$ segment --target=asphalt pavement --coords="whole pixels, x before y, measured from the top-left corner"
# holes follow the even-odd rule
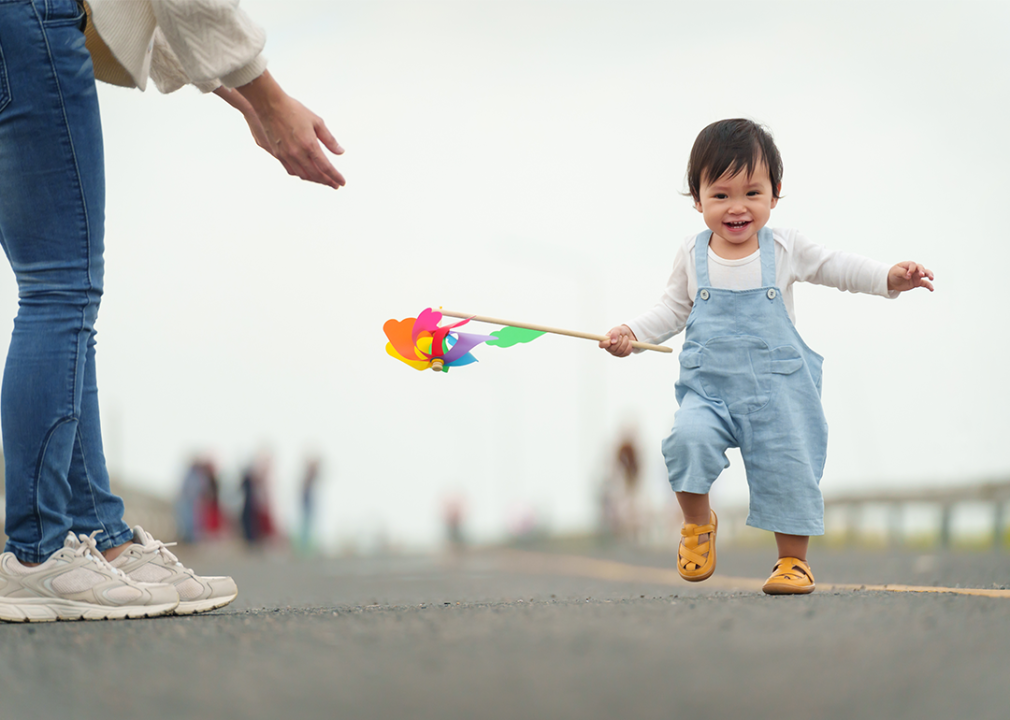
[[[206,615],[143,620],[0,625],[0,720],[50,718],[408,718],[412,719],[499,718],[958,718],[1006,720],[1010,712],[1010,597],[857,589],[879,585],[979,589],[1010,595],[1010,553],[819,550],[810,559],[819,583],[832,588],[801,597],[769,597],[756,590],[775,560],[770,549],[720,548],[719,567],[711,581],[692,585],[676,580],[672,553],[624,546],[493,549],[441,555],[298,560],[281,553],[245,553],[231,547],[181,548],[181,558],[202,572],[232,574],[241,591],[233,605]]]

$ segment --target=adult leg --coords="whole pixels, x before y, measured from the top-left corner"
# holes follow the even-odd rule
[[[80,414],[68,478],[72,492],[68,513],[73,523],[72,532],[89,534],[95,530],[103,530],[98,539],[98,546],[110,560],[110,550],[131,540],[133,533],[123,521],[124,506],[121,499],[111,491],[101,432],[95,356],[95,333],[92,332],[87,344],[84,378],[80,407]]]
[[[0,3],[0,48],[3,52],[8,101],[0,111],[0,236],[18,282],[19,307],[5,368],[0,406],[6,465],[8,549],[24,562],[41,562],[60,547],[67,532],[103,529],[99,549],[121,544],[133,536],[122,520],[122,502],[110,493],[101,444],[94,359],[94,326],[103,289],[104,211],[104,166],[100,118],[90,56],[85,49],[79,10],[74,0],[17,0]]]

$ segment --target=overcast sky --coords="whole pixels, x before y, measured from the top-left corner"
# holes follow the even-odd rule
[[[936,294],[918,291],[892,301],[808,285],[796,288],[798,327],[809,345],[825,356],[824,402],[832,434],[823,486],[826,496],[881,484],[897,487],[959,483],[1007,475],[1008,295],[1001,278],[1010,258],[1006,234],[1009,153],[1007,139],[1010,5],[993,2],[433,2],[243,1],[241,6],[267,30],[270,68],[286,90],[323,117],[348,152],[335,161],[349,182],[338,192],[294,180],[252,142],[239,115],[217,98],[186,89],[169,96],[101,87],[108,179],[106,292],[98,323],[100,392],[110,466],[129,483],[171,495],[192,452],[212,451],[231,478],[259,447],[271,448],[277,462],[273,488],[285,522],[291,521],[303,455],[313,448],[324,457],[323,533],[328,543],[380,533],[410,546],[438,541],[440,500],[453,492],[466,496],[473,535],[494,539],[527,507],[562,531],[590,526],[596,485],[608,468],[621,427],[637,427],[652,497],[669,501],[659,445],[674,420],[677,354],[613,359],[590,342],[553,336],[510,349],[478,347],[479,363],[443,374],[416,372],[386,356],[382,325],[432,306],[598,332],[636,316],[660,297],[679,243],[704,225],[683,192],[686,159],[698,130],[719,118],[747,116],[770,126],[784,158],[783,194],[770,225],[797,228],[814,241],[892,263],[914,258],[936,271]],[[746,501],[745,477],[737,461],[717,484],[721,503]],[[13,276],[0,272],[0,295],[8,330],[17,305]]]

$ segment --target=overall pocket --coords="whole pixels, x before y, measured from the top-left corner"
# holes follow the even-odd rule
[[[752,336],[727,336],[713,338],[706,343],[698,355],[700,381],[707,397],[723,401],[732,414],[747,414],[755,412],[766,406],[770,401],[772,370],[772,353],[767,343],[760,338]]]

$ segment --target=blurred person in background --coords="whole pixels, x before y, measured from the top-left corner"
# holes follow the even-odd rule
[[[238,591],[230,578],[202,577],[183,567],[161,541],[123,523],[123,501],[110,490],[100,428],[95,355],[95,323],[103,291],[105,190],[103,138],[95,79],[144,90],[150,76],[164,93],[192,83],[205,92],[212,90],[241,112],[257,144],[275,157],[290,174],[337,189],[345,183],[319,145],[337,154],[343,152],[321,119],[285,93],[266,68],[265,35],[232,0],[91,0],[87,8],[82,0],[5,0],[0,3],[0,241],[18,282],[19,306],[5,366],[0,406],[6,467],[6,551],[0,558],[0,619],[22,621],[67,618],[117,618],[204,611],[232,602]]]
[[[313,550],[317,491],[320,475],[321,461],[316,455],[310,455],[305,464],[305,469],[303,474],[300,492],[300,503],[301,513],[298,544],[300,552],[304,554],[311,554]]]
[[[193,543],[200,539],[201,533],[200,524],[198,520],[199,505],[205,489],[206,481],[205,471],[202,462],[196,458],[189,466],[184,476],[175,506],[176,514],[177,540],[184,543]]]
[[[203,464],[205,483],[199,500],[198,513],[201,540],[212,540],[221,538],[227,529],[225,518],[220,503],[220,485],[216,463],[211,458],[205,458]]]
[[[273,538],[277,530],[273,517],[269,487],[271,479],[272,465],[272,455],[266,451],[261,451],[243,473],[240,488],[243,499],[240,520],[244,539],[250,545],[257,545]]]
[[[605,530],[611,537],[623,540],[639,540],[644,528],[644,510],[642,506],[639,455],[636,433],[631,430],[625,430],[620,437],[610,470],[607,474],[600,494],[601,510],[601,517]]]
[[[455,551],[464,549],[466,542],[464,526],[466,511],[466,503],[462,493],[455,492],[443,499],[442,508],[442,514],[447,541],[451,550]]]
[[[185,543],[194,543],[219,538],[225,530],[225,524],[219,498],[219,484],[215,462],[208,457],[198,457],[193,460],[184,475],[176,505],[176,517],[178,540]]]

